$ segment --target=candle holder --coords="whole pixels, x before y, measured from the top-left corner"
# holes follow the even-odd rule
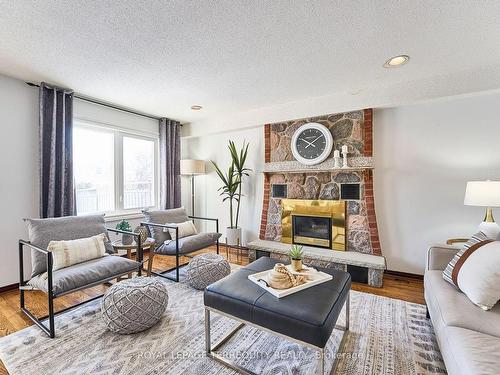
[[[341,160],[340,156],[334,156],[334,169],[339,169],[340,167],[340,158]]]
[[[343,150],[342,154],[343,158],[343,162],[342,169],[345,169],[349,168],[348,165],[347,158],[348,152],[346,151],[344,152]]]

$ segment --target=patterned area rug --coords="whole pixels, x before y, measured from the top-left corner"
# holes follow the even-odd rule
[[[36,327],[31,327],[0,339],[0,357],[11,374],[215,374],[224,375],[236,373],[204,355],[204,330],[203,293],[193,289],[183,282],[175,283],[166,281],[169,295],[169,306],[162,320],[150,330],[138,334],[126,336],[114,334],[106,330],[100,315],[100,301],[98,300],[56,317],[56,339],[49,339]],[[339,360],[335,374],[441,374],[446,373],[431,325],[425,317],[425,306],[354,291],[351,295],[351,327],[341,353],[336,352],[342,333],[335,330],[327,345],[327,360],[325,369],[330,369],[335,354]],[[314,352],[299,345],[246,326],[222,348],[221,353],[256,373],[265,374],[314,374],[317,362]],[[236,325],[234,321],[212,314],[212,336],[213,343]],[[344,319],[343,313],[337,322],[343,325]]]

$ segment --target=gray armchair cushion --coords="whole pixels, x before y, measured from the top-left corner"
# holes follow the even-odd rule
[[[185,237],[179,239],[179,254],[185,254],[200,250],[209,246],[213,245],[221,235],[220,233],[199,233],[191,236]],[[172,240],[168,240],[162,245],[154,251],[159,254],[166,255],[176,255],[176,241]]]
[[[28,225],[29,241],[35,246],[46,249],[50,241],[71,240],[91,237],[103,233],[107,234],[103,215],[89,215],[87,216],[73,216],[57,218],[37,219],[25,219]],[[44,272],[46,272],[46,255],[35,250],[31,250],[32,272],[32,277]],[[105,244],[107,253],[112,253],[113,251],[110,241]]]
[[[53,291],[55,295],[59,294],[95,283],[131,272],[138,270],[140,263],[129,259],[118,256],[107,255],[103,257],[84,262],[65,268],[57,270],[53,272]],[[28,284],[43,291],[48,292],[47,273],[42,273],[31,279]]]
[[[189,219],[184,207],[179,208],[164,210],[144,210],[143,213],[146,219],[146,222],[154,223],[163,225],[169,223],[181,223],[189,220]],[[161,244],[165,241],[171,239],[171,238],[168,232],[164,232],[162,227],[157,227],[149,226],[148,229],[151,235],[155,240],[156,244]]]

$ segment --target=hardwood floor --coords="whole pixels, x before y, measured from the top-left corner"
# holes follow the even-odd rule
[[[384,277],[384,284],[383,288],[377,288],[362,284],[353,283],[352,289],[363,292],[375,294],[421,304],[424,304],[423,287],[423,281],[416,278],[390,275],[386,274]],[[32,323],[19,309],[19,294],[17,290],[0,293],[0,337],[7,335],[32,325]],[[55,310],[58,311],[101,294],[109,287],[101,285],[61,297],[55,300]],[[26,306],[38,316],[42,316],[46,315],[47,309],[47,304],[46,295],[40,292],[26,292]],[[175,266],[175,257],[155,256],[153,263],[153,270],[158,271],[164,270]],[[229,262],[234,264],[243,265],[248,264],[248,257],[244,251],[239,258],[235,250],[231,249],[229,252]],[[208,252],[215,252],[215,247],[211,247],[194,254]],[[0,361],[0,375],[8,374]],[[221,246],[220,253],[226,257],[226,251],[225,247]],[[188,262],[190,258],[182,258],[181,263]],[[145,253],[145,258],[149,255]]]

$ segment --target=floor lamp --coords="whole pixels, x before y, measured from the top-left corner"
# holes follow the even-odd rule
[[[194,216],[195,214],[195,176],[205,174],[205,161],[201,160],[188,159],[180,160],[180,171],[181,175],[190,176],[191,180],[191,215]]]

